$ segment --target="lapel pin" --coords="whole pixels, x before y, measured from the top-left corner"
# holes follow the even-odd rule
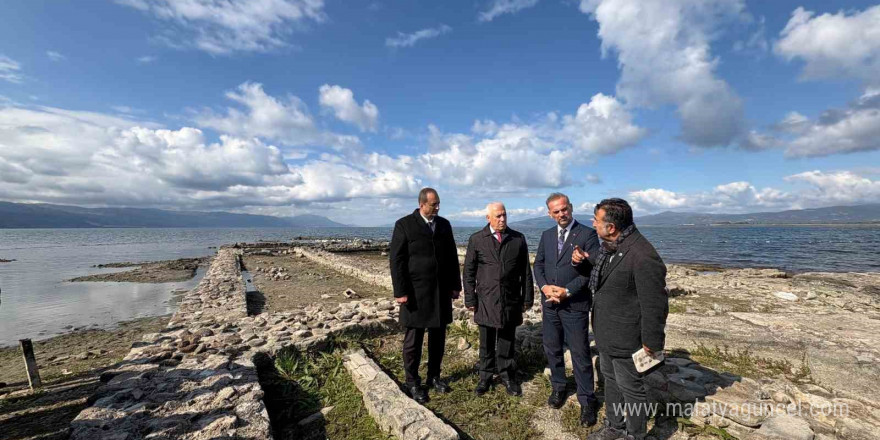
[[[623,256],[623,254],[621,253],[619,253],[618,256]]]

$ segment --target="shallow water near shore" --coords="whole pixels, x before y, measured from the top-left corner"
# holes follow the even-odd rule
[[[237,242],[286,241],[298,236],[337,237],[358,237],[379,240],[390,240],[391,228],[315,228],[279,229],[217,228],[206,229],[184,228],[155,229],[149,228],[121,229],[0,229],[0,258],[18,260],[0,264],[0,288],[3,292],[0,307],[0,346],[15,344],[19,338],[43,339],[76,327],[106,327],[118,322],[140,317],[161,315],[175,311],[170,300],[172,290],[193,288],[206,268],[201,268],[195,278],[187,282],[156,284],[87,282],[73,283],[65,281],[76,277],[126,269],[100,269],[91,267],[96,264],[130,261],[140,262],[209,256],[215,253],[214,247]],[[741,226],[645,227],[641,230],[654,244],[667,263],[696,262],[728,267],[773,267],[788,271],[880,272],[880,226],[848,226]],[[459,227],[455,229],[456,241],[464,244],[477,227]],[[523,229],[533,252],[540,238],[541,229]]]

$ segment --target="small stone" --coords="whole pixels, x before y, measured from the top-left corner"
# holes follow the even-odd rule
[[[224,388],[217,394],[217,399],[222,400],[227,400],[236,395],[235,387],[229,386]]]
[[[360,295],[356,293],[353,289],[349,288],[347,288],[343,293],[343,294],[346,298],[353,299],[360,298]]]
[[[458,349],[463,351],[468,349],[472,346],[471,345],[464,337],[459,337],[458,343],[457,346]]]
[[[773,293],[773,296],[788,301],[798,301],[799,297],[796,295],[790,292],[779,291]]]

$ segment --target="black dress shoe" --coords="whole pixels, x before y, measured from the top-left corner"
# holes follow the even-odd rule
[[[561,408],[564,404],[567,396],[565,390],[553,390],[550,395],[547,402],[549,407],[556,409]]]
[[[421,386],[417,385],[409,388],[411,397],[417,402],[421,404],[427,403],[429,399],[428,398],[428,394]]]
[[[490,380],[486,379],[481,379],[477,385],[474,391],[477,396],[481,396],[483,395],[490,390],[491,386],[491,384]]]
[[[427,382],[428,387],[433,389],[440,393],[446,394],[452,391],[450,386],[444,381],[438,377],[434,378],[429,378]]]
[[[581,406],[580,419],[580,424],[585,427],[590,427],[595,425],[598,422],[596,406],[595,404],[589,404],[586,406]]]
[[[502,380],[502,384],[505,386],[507,393],[512,396],[522,396],[522,390],[520,385],[513,380]]]
[[[587,436],[587,440],[612,440],[627,439],[627,436],[625,430],[614,428],[606,425]]]

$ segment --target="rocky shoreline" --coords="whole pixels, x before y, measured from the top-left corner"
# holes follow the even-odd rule
[[[658,412],[655,429],[665,439],[712,438],[688,433],[681,426],[701,427],[741,438],[866,439],[880,438],[880,404],[877,400],[880,317],[880,273],[807,273],[794,275],[771,269],[732,269],[669,264],[670,316],[667,325],[669,361],[649,376],[649,395],[654,403],[671,410]],[[180,308],[163,331],[145,335],[114,370],[102,376],[105,385],[89,400],[92,406],[81,413],[72,424],[72,438],[210,438],[218,436],[245,438],[271,438],[271,428],[254,362],[260,356],[272,357],[282,349],[320,350],[335,336],[367,331],[396,332],[397,308],[390,296],[386,243],[363,240],[300,239],[287,243],[238,244],[221,248],[202,282],[182,299]],[[317,264],[345,277],[345,284],[355,279],[379,289],[378,297],[349,302],[342,291],[318,303],[281,302],[273,309],[254,312],[248,305],[257,291],[242,279],[242,262],[262,267],[244,267],[259,276],[254,280],[265,291],[292,281],[284,277],[304,268],[302,260]],[[541,353],[540,309],[536,306],[526,314],[525,324],[516,332],[519,353]],[[453,314],[458,322],[471,324],[469,314],[458,300]],[[299,287],[295,282],[272,294]],[[309,287],[298,294],[315,295]],[[558,428],[538,430],[547,433]]]

